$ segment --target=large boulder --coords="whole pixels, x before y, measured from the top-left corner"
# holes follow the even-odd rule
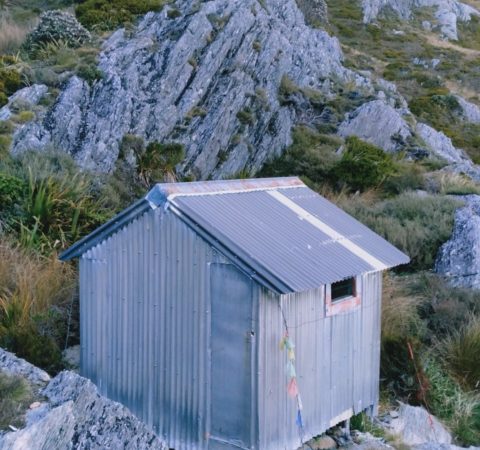
[[[43,84],[33,84],[33,85],[23,88],[14,93],[8,100],[8,103],[0,109],[0,121],[9,120],[14,113],[13,111],[17,107],[25,108],[26,107],[32,107],[38,104],[42,98],[48,93],[48,87]]]
[[[417,134],[424,142],[431,152],[440,158],[445,160],[449,163],[466,163],[471,164],[470,160],[467,157],[462,151],[457,149],[453,144],[451,139],[446,136],[443,132],[440,132],[423,123],[418,123],[415,130]]]
[[[446,277],[451,285],[456,286],[480,289],[480,196],[474,195],[464,196],[465,202],[465,206],[457,210],[455,216],[454,229],[451,238],[441,247],[436,261],[435,268],[436,272]]]
[[[44,385],[50,381],[50,376],[44,371],[34,366],[23,359],[19,358],[15,355],[0,348],[0,371],[8,375],[20,376],[26,379],[31,383],[35,385]]]
[[[432,442],[439,444],[452,444],[452,436],[442,423],[435,417],[430,414],[422,407],[416,407],[405,404],[401,404],[398,413],[398,417],[392,419],[389,430],[394,434],[398,435],[403,443],[409,446],[421,445]]]
[[[341,123],[338,132],[342,137],[346,137],[354,135],[362,139],[372,143],[381,148],[387,152],[395,152],[404,148],[406,142],[411,135],[410,127],[404,117],[408,112],[403,109],[400,110],[396,109],[382,100],[375,100],[364,104],[351,113],[347,115],[346,119]]]
[[[30,420],[28,426],[24,429],[6,434],[0,438],[0,450],[29,449],[35,450],[64,449],[87,449],[91,450],[112,449],[167,450],[167,446],[150,430],[125,407],[100,395],[92,382],[72,372],[64,371],[51,380],[43,392],[48,400],[48,407],[43,409],[43,415],[37,415],[36,421]]]
[[[461,109],[464,120],[468,122],[476,124],[480,124],[480,107],[473,103],[469,102],[460,96],[455,96]]]
[[[186,145],[186,159],[178,170],[198,178],[221,178],[245,169],[255,173],[268,158],[277,155],[291,143],[291,129],[297,120],[296,109],[278,99],[282,80],[288,79],[297,88],[327,90],[333,79],[371,88],[371,83],[365,78],[343,67],[343,57],[339,42],[324,31],[307,26],[295,0],[216,0],[205,2],[179,1],[174,4],[180,14],[168,14],[168,6],[161,12],[147,14],[134,31],[118,30],[104,44],[98,63],[103,77],[91,86],[75,77],[66,84],[57,101],[43,120],[27,124],[15,133],[12,150],[15,154],[29,149],[58,148],[70,153],[82,167],[105,172],[113,170],[123,136],[129,134],[138,135],[148,141],[175,141]]]

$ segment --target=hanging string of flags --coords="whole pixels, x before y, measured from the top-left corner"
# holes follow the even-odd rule
[[[288,379],[287,389],[288,395],[296,400],[297,405],[296,424],[299,430],[300,439],[303,446],[304,428],[302,413],[303,406],[298,386],[295,365],[295,346],[289,335],[287,326],[285,320],[285,327],[286,329],[285,334],[280,343],[280,350],[286,350],[287,356],[286,372]]]

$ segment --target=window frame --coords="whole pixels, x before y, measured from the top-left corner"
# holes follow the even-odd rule
[[[325,299],[326,299],[325,303],[326,315],[327,317],[352,311],[356,309],[360,306],[361,302],[361,276],[350,277],[353,282],[353,295],[337,299],[332,301],[332,284],[326,285]]]

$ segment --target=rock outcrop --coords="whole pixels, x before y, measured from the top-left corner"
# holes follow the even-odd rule
[[[24,360],[15,356],[15,355],[0,348],[0,371],[9,375],[16,375],[21,376],[34,385],[43,385],[50,381],[50,376],[44,371],[36,367]]]
[[[120,141],[125,134],[139,135],[149,141],[178,141],[186,146],[186,159],[179,171],[197,178],[220,177],[234,174],[244,169],[254,173],[266,159],[280,152],[291,142],[290,133],[297,116],[293,107],[279,103],[278,94],[284,76],[296,86],[327,91],[331,78],[369,86],[368,80],[344,68],[339,42],[324,31],[308,27],[294,0],[218,0],[196,3],[184,0],[176,3],[181,15],[175,18],[168,14],[168,8],[159,13],[148,13],[134,31],[118,30],[104,44],[98,65],[104,76],[92,86],[77,77],[71,78],[43,120],[29,123],[16,131],[13,141],[13,154],[30,149],[59,148],[71,154],[82,167],[105,172],[113,170],[118,154]]]
[[[48,400],[36,409],[27,413],[27,426],[21,430],[0,435],[0,450],[28,449],[32,450],[69,449],[114,449],[167,450],[166,445],[125,407],[100,395],[92,382],[72,372],[64,371],[51,380],[42,393]],[[39,382],[44,384],[51,379],[46,373],[0,348],[0,371],[23,376],[33,383]]]
[[[455,216],[454,229],[451,238],[440,249],[436,262],[435,269],[437,273],[445,276],[451,285],[456,286],[480,289],[480,274],[478,270],[480,266],[480,196],[474,195],[464,196],[465,206],[457,210]]]
[[[462,97],[458,96],[455,96],[461,109],[463,119],[469,123],[480,124],[480,107],[473,103],[469,102]]]
[[[443,37],[453,40],[458,40],[457,22],[463,22],[470,21],[472,16],[480,16],[480,12],[472,6],[457,0],[362,0],[362,4],[364,13],[364,22],[367,23],[372,21],[378,17],[380,13],[387,10],[394,11],[401,19],[411,19],[414,9],[424,7],[434,7],[436,11],[435,16],[438,26]]]
[[[423,140],[430,151],[441,159],[443,159],[449,163],[456,163],[471,162],[466,155],[455,147],[450,139],[442,132],[440,132],[423,123],[418,123],[415,130],[419,137]]]
[[[409,112],[405,110],[397,110],[382,100],[375,100],[364,104],[347,116],[344,122],[340,125],[338,133],[343,137],[354,135],[374,144],[388,152],[394,152],[403,149],[407,140],[411,135],[410,127],[403,117]]]
[[[21,107],[31,107],[38,104],[42,98],[46,95],[48,91],[48,86],[41,84],[34,84],[34,85],[23,88],[18,91],[12,95],[9,99],[8,103],[0,109],[0,121],[9,120],[14,113],[12,110],[14,110],[16,106]]]

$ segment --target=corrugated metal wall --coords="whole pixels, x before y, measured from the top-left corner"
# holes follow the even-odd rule
[[[81,362],[82,374],[93,380],[103,394],[124,404],[128,407],[177,450],[207,449],[206,433],[210,430],[210,263],[229,263],[171,212],[159,208],[146,213],[96,247],[84,254],[80,262],[81,314]],[[381,274],[363,275],[361,285],[362,307],[348,313],[325,318],[324,289],[279,297],[296,347],[298,381],[303,400],[307,439],[329,428],[332,419],[350,409],[357,412],[378,402]],[[259,309],[256,333],[258,344],[258,380],[252,384],[254,397],[258,395],[259,441],[256,447],[262,450],[296,449],[299,443],[298,431],[295,424],[295,403],[286,393],[285,353],[278,350],[284,329],[278,297],[258,287],[254,289],[254,303]]]
[[[259,290],[260,299],[259,324],[259,416],[260,450],[296,449],[300,443],[298,428],[295,423],[296,413],[296,401],[287,395],[286,354],[278,349],[285,330],[279,304],[281,304],[295,345],[297,380],[303,403],[303,413],[306,433],[305,440],[327,431],[339,416],[359,412],[372,405],[376,406],[378,402],[380,338],[381,272],[361,276],[361,305],[355,310],[325,318],[324,289],[282,296],[276,296],[263,289]]]
[[[209,387],[209,337],[210,333],[209,282],[209,262],[227,262],[172,213],[159,209],[148,212],[123,229],[83,255],[80,263],[81,317],[81,373],[95,382],[103,394],[124,404],[176,449],[201,449],[206,445],[205,435],[208,429]]]

